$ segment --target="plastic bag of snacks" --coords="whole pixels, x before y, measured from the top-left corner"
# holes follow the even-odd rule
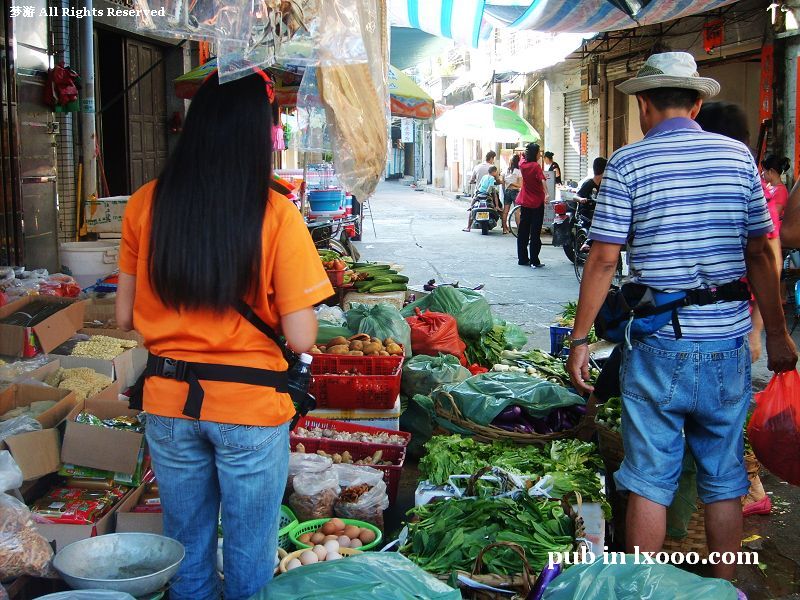
[[[325,471],[333,465],[332,459],[315,454],[310,454],[295,452],[291,452],[289,459],[289,464],[286,491],[287,498],[293,491],[293,481],[294,477],[302,473],[317,473]]]
[[[50,562],[53,556],[52,546],[37,531],[31,517],[31,513],[23,503],[7,493],[1,493],[0,498],[0,580],[25,575],[42,577],[50,575]],[[22,473],[8,451],[1,451],[0,456],[0,489],[7,491],[17,489],[23,482]]]
[[[289,505],[298,518],[300,522],[324,518],[330,518],[334,516],[334,506],[337,500],[340,489],[336,472],[332,468],[325,471],[301,473],[295,476],[293,481],[294,491],[289,499]]]
[[[373,468],[339,464],[334,466],[341,489],[335,507],[336,516],[345,519],[354,519],[373,524],[382,530],[384,529],[383,511],[387,509],[389,505],[387,490],[382,472]]]

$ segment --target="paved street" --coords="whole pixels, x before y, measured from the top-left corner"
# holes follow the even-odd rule
[[[460,230],[466,225],[467,203],[412,190],[398,183],[384,182],[370,202],[375,224],[374,233],[369,217],[365,217],[363,242],[357,245],[366,260],[390,261],[401,267],[416,287],[433,278],[440,282],[459,281],[465,287],[485,283],[485,293],[496,314],[523,327],[529,337],[531,346],[549,349],[549,327],[566,302],[577,300],[578,286],[572,266],[561,249],[552,247],[547,239],[541,257],[547,268],[534,270],[516,265],[516,239],[510,235],[502,235],[500,227],[483,237],[478,229],[466,234]],[[751,600],[775,598],[800,600],[800,528],[797,523],[797,511],[800,501],[798,489],[768,475],[762,479],[773,503],[773,515],[748,517],[745,522],[745,539],[755,537],[744,546],[759,553],[759,560],[763,567],[739,567],[739,584]],[[413,490],[416,485],[416,470],[410,465],[404,472],[400,501],[408,506],[413,505]],[[763,389],[770,377],[763,358],[753,368],[754,389]],[[399,514],[393,514],[388,523],[392,525],[399,521]]]
[[[468,203],[413,190],[398,183],[385,182],[371,201],[375,225],[374,234],[369,217],[365,216],[363,241],[359,246],[366,259],[391,261],[401,266],[414,285],[420,286],[432,278],[441,283],[458,281],[465,288],[484,283],[486,296],[498,316],[518,324],[529,334],[531,346],[549,348],[549,325],[562,310],[564,303],[577,300],[578,285],[572,265],[566,258],[561,248],[554,248],[546,240],[541,257],[547,267],[537,270],[517,265],[516,240],[512,235],[503,235],[500,225],[484,237],[477,228],[469,233],[461,231],[466,225]]]

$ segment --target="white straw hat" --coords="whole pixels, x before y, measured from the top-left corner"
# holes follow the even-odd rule
[[[711,98],[720,92],[720,84],[714,79],[699,76],[696,63],[691,54],[683,52],[668,52],[651,55],[647,60],[636,76],[616,86],[620,92],[630,95],[652,89],[669,87],[696,90],[703,99]]]

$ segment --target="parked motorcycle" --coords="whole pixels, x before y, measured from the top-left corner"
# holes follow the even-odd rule
[[[491,200],[487,194],[478,193],[476,196],[474,205],[472,209],[473,227],[479,227],[484,235],[488,235],[488,232],[496,227],[501,218],[501,213],[495,209]]]
[[[574,265],[577,259],[581,263],[585,262],[586,253],[579,250],[586,244],[591,223],[591,219],[581,211],[583,205],[578,202],[574,194],[564,190],[561,194],[561,199],[552,202],[555,214],[552,227],[553,235],[553,246],[563,246],[565,254]]]

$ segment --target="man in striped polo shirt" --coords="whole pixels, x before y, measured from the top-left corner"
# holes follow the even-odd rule
[[[770,369],[778,373],[795,368],[797,352],[787,332],[779,294],[779,278],[765,238],[772,228],[755,163],[745,145],[720,135],[704,132],[694,120],[704,100],[719,93],[718,82],[698,76],[694,59],[688,53],[672,52],[651,55],[637,76],[616,87],[625,94],[636,94],[644,139],[618,150],[609,160],[598,196],[590,238],[594,241],[583,276],[568,368],[575,386],[589,393],[586,337],[608,291],[623,245],[627,244],[631,281],[663,292],[714,288],[747,277],[764,316]],[[666,510],[674,498],[680,473],[685,438],[698,466],[697,482],[700,499],[706,504],[707,541],[711,552],[737,552],[740,548],[742,521],[740,498],[750,487],[743,463],[743,425],[752,395],[747,337],[751,324],[746,300],[685,307],[678,311],[679,328],[670,323],[652,335],[624,344],[621,374],[625,459],[615,478],[618,489],[629,491],[626,525],[628,551],[659,551],[665,538]],[[714,576],[731,579],[735,574],[735,565],[715,565]]]

